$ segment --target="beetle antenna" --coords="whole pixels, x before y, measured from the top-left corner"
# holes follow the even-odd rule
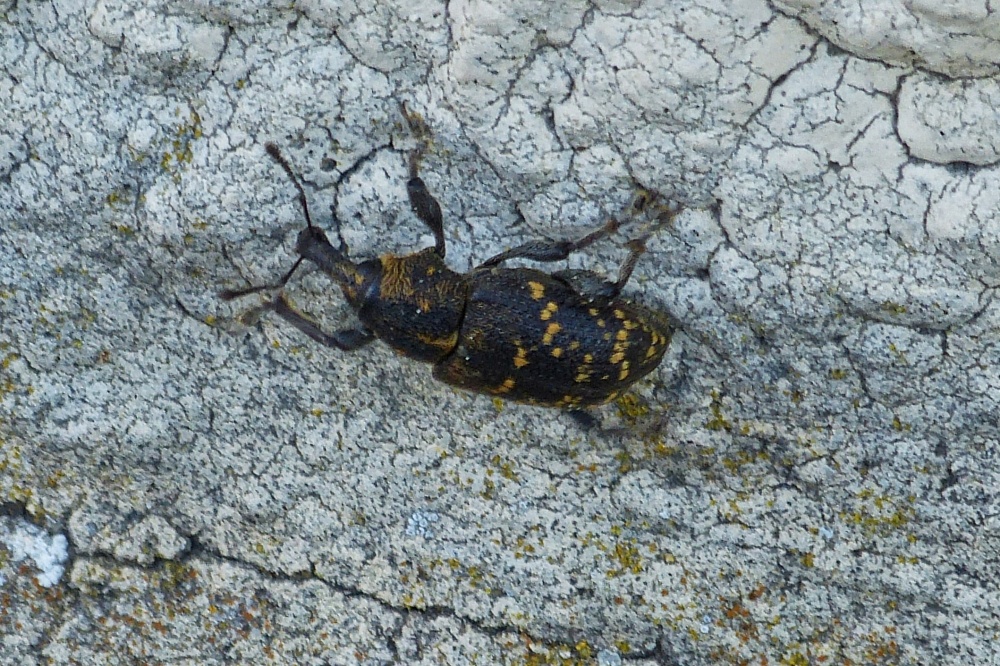
[[[277,145],[271,142],[266,142],[265,148],[269,156],[273,159],[280,165],[294,185],[298,192],[298,198],[306,219],[308,228],[313,226],[304,189],[287,161],[281,153]]]

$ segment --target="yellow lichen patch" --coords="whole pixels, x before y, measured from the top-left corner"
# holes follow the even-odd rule
[[[540,317],[543,322],[549,320],[558,309],[557,303],[552,302],[548,302],[541,314]]]
[[[521,368],[528,365],[527,356],[527,350],[523,347],[518,346],[517,350],[516,355],[513,362],[516,368]]]
[[[560,358],[564,350],[560,347],[556,347],[551,351],[551,355],[556,358]]]
[[[560,324],[553,322],[548,325],[542,341],[544,345],[551,345],[553,341],[554,336],[561,331],[562,327]]]
[[[535,300],[539,300],[543,298],[545,293],[544,285],[540,283],[533,281],[529,281],[528,286],[530,290],[532,299]]]

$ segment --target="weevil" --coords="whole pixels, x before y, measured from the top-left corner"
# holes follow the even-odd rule
[[[356,263],[349,258],[343,239],[337,248],[311,219],[305,190],[276,145],[268,142],[266,150],[288,176],[296,190],[307,226],[299,233],[295,249],[299,259],[277,283],[221,292],[225,300],[273,289],[277,295],[249,312],[271,311],[320,344],[346,351],[356,350],[377,338],[405,357],[433,364],[433,377],[452,386],[513,401],[572,410],[607,403],[658,366],[671,340],[672,328],[667,315],[619,296],[644,251],[647,235],[628,242],[629,254],[613,283],[590,271],[568,270],[549,272],[527,267],[504,267],[509,259],[557,262],[618,230],[619,222],[613,219],[599,229],[574,241],[532,241],[497,254],[465,274],[448,268],[441,207],[418,174],[423,149],[411,152],[407,188],[411,209],[433,234],[435,246],[402,256],[388,254]],[[313,263],[339,287],[361,325],[328,333],[291,305],[283,288],[304,260]]]

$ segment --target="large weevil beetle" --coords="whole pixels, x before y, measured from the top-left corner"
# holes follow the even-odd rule
[[[647,235],[629,242],[630,254],[621,267],[617,281],[612,283],[589,271],[565,270],[549,273],[527,267],[503,268],[505,262],[514,258],[545,262],[559,261],[615,231],[620,224],[612,219],[603,227],[575,241],[533,241],[491,257],[468,273],[453,272],[444,262],[446,250],[441,208],[417,173],[425,144],[411,154],[407,191],[413,211],[433,233],[436,245],[405,256],[385,255],[358,263],[349,260],[342,238],[339,248],[333,246],[324,232],[312,223],[303,187],[276,146],[268,142],[265,150],[283,168],[295,187],[308,226],[297,235],[298,260],[278,283],[222,292],[224,300],[267,290],[278,290],[275,298],[249,312],[272,311],[318,343],[346,351],[355,350],[377,338],[404,356],[433,364],[433,376],[442,382],[471,391],[531,404],[574,409],[609,402],[659,365],[672,336],[667,315],[619,297],[645,247]],[[362,326],[327,333],[291,305],[282,290],[304,259],[311,261],[339,286]],[[415,120],[403,109],[412,128]]]

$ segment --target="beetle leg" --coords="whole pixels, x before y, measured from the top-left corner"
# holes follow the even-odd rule
[[[443,258],[446,251],[441,208],[436,199],[432,196],[421,178],[417,174],[417,168],[415,164],[418,160],[411,158],[411,176],[407,184],[407,190],[412,210],[432,232],[435,238],[435,251],[438,256]]]
[[[620,226],[620,222],[612,218],[601,228],[575,241],[531,241],[493,256],[480,264],[477,268],[484,268],[496,266],[510,259],[520,258],[543,262],[551,262],[566,259],[572,252],[582,249],[615,232]]]
[[[614,283],[613,288],[612,298],[617,297],[630,278],[639,259],[646,250],[645,242],[649,235],[631,240],[627,243],[630,253],[620,268],[618,280]]]
[[[419,113],[410,110],[403,101],[399,103],[400,111],[407,123],[412,134],[417,140],[417,147],[411,151],[409,158],[409,177],[407,188],[411,209],[432,232],[435,239],[435,253],[443,259],[446,251],[443,229],[442,211],[438,202],[429,192],[419,174],[420,164],[430,145],[430,129]]]
[[[560,279],[571,286],[577,293],[592,300],[611,300],[618,293],[616,283],[610,281],[596,272],[584,269],[567,269],[553,272],[552,276]]]
[[[617,297],[629,280],[640,257],[646,251],[645,242],[648,236],[644,236],[627,242],[630,253],[620,268],[618,279],[614,282],[608,281],[602,276],[592,271],[577,269],[566,269],[552,273],[553,277],[558,277],[570,285],[581,295],[591,299],[611,300]]]
[[[261,309],[270,310],[308,336],[319,343],[345,351],[353,351],[371,342],[375,338],[369,331],[362,329],[342,329],[329,334],[323,331],[316,323],[299,312],[290,304],[284,294],[279,294],[271,303],[264,305]]]

